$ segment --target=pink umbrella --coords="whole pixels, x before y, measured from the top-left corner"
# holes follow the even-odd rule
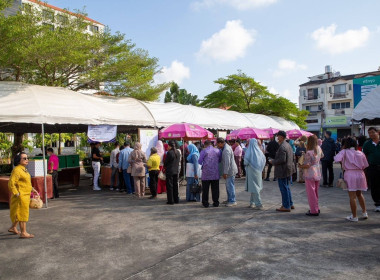
[[[271,138],[277,133],[281,130],[279,130],[274,128],[269,128],[265,129],[262,129],[267,132]]]
[[[240,139],[244,140],[252,138],[261,139],[268,139],[270,138],[269,134],[265,131],[260,129],[245,127],[247,128],[243,128],[232,131],[226,138],[227,140]]]
[[[201,139],[205,138],[209,139],[213,139],[214,137],[213,133],[205,129],[200,126],[195,124],[183,123],[177,123],[179,124],[174,124],[161,130],[159,136],[159,138],[171,139],[182,139],[186,140],[197,139]]]
[[[301,137],[302,136],[308,136],[306,137],[313,135],[312,133],[302,130],[296,129],[292,129],[294,130],[290,130],[285,133],[287,133],[287,137],[290,139],[297,139]]]

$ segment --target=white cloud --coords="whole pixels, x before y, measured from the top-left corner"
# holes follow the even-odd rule
[[[318,49],[325,51],[331,54],[339,54],[351,51],[358,48],[365,46],[370,36],[370,32],[368,28],[364,26],[359,29],[354,30],[352,29],[346,31],[342,33],[336,33],[337,24],[333,24],[325,28],[326,27],[322,27],[314,31],[311,35],[312,39],[316,41]]]
[[[277,0],[200,0],[202,1],[197,1],[192,3],[192,7],[195,9],[208,8],[210,8],[217,5],[226,5],[234,8],[238,10],[244,10],[253,9],[273,4],[277,2]]]
[[[283,59],[279,60],[277,69],[274,71],[273,75],[276,77],[284,76],[284,75],[295,71],[308,69],[307,68],[307,66],[303,64],[298,64],[296,61],[288,59]]]
[[[286,89],[283,91],[279,91],[273,87],[268,87],[268,91],[271,93],[284,97],[288,99],[292,102],[297,104],[298,106],[298,92],[293,92],[293,94],[290,90]]]
[[[162,69],[161,73],[157,74],[155,77],[155,82],[158,83],[168,82],[173,81],[179,84],[185,79],[191,78],[190,77],[190,68],[186,67],[183,63],[176,60],[174,60],[169,67],[164,66]]]
[[[224,28],[218,32],[212,35],[209,39],[202,41],[200,49],[196,55],[199,59],[206,58],[210,58],[214,60],[224,62],[233,61],[237,59],[245,56],[247,48],[255,42],[256,30],[251,30],[245,29],[240,20],[227,21],[227,22]]]

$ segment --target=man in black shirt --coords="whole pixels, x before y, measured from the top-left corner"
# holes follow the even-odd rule
[[[100,149],[99,151],[100,143],[98,142],[96,142],[94,148],[93,147],[91,152],[92,158],[92,165],[94,172],[93,186],[93,190],[98,191],[102,189],[99,186],[98,182],[100,171],[100,161],[104,160],[103,159],[100,154]]]
[[[271,141],[268,144],[266,148],[266,153],[265,153],[267,160],[268,164],[267,175],[265,181],[269,181],[270,173],[273,165],[268,161],[268,158],[274,159],[276,156],[277,150],[278,150],[280,145],[278,143],[275,139],[275,137],[273,137]],[[276,177],[274,177],[273,181],[276,181]]]
[[[333,187],[334,178],[333,165],[334,157],[336,153],[336,146],[335,142],[333,138],[331,138],[331,132],[326,130],[325,135],[325,139],[322,144],[321,148],[324,155],[323,159],[321,157],[322,167],[323,183],[323,187]],[[327,178],[327,169],[329,171],[329,175]]]

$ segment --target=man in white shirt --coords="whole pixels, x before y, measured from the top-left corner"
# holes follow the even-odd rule
[[[118,172],[117,154],[120,152],[119,147],[120,147],[118,142],[115,142],[115,149],[112,150],[110,157],[110,163],[112,171],[111,176],[111,181],[110,190],[113,190],[115,178],[116,178],[116,186],[117,184],[116,191],[120,190],[119,189],[119,180],[117,176]]]

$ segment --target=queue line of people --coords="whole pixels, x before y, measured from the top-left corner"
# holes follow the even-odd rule
[[[157,198],[158,173],[163,170],[166,174],[167,204],[179,203],[178,179],[181,163],[181,153],[174,140],[168,142],[166,154],[162,154],[164,144],[160,141],[152,148],[149,160],[141,149],[141,143],[136,143],[132,151],[128,142],[124,145],[112,160],[116,160],[119,170],[123,175],[123,180],[129,181],[129,176],[133,177],[136,195],[141,198],[145,193],[145,166],[149,169],[151,198]],[[353,222],[358,222],[356,198],[361,208],[363,220],[368,218],[365,200],[362,192],[368,189],[367,179],[364,171],[367,167],[371,189],[371,194],[375,204],[375,211],[380,213],[380,187],[378,177],[380,169],[380,142],[378,130],[372,126],[368,130],[370,138],[363,146],[362,151],[358,150],[357,141],[349,136],[345,141],[341,151],[332,160],[341,163],[345,182],[348,191],[351,210],[351,214],[346,219]],[[226,187],[227,197],[226,206],[237,206],[235,194],[235,177],[238,171],[234,153],[232,149],[223,138],[218,138],[216,142],[219,149],[214,148],[210,140],[206,140],[204,149],[199,153],[196,146],[192,144],[188,145],[189,152],[187,159],[189,163],[202,166],[202,203],[205,208],[209,207],[209,189],[211,185],[213,207],[219,207],[219,180],[220,176],[219,167],[221,162],[222,177],[226,180]],[[29,208],[31,192],[38,194],[31,184],[31,178],[26,168],[28,161],[28,156],[23,152],[16,155],[14,162],[15,167],[12,172],[9,182],[9,189],[12,194],[10,204],[10,216],[12,224],[8,231],[23,238],[32,238],[35,236],[27,232],[26,225],[29,219]],[[320,212],[318,191],[321,178],[320,163],[326,155],[317,139],[314,135],[307,138],[303,164],[298,164],[303,173],[309,206],[308,216],[319,216]],[[291,176],[294,172],[294,151],[290,144],[286,142],[286,132],[278,131],[277,136],[279,146],[274,157],[268,159],[269,163],[275,167],[275,172],[282,198],[282,205],[275,210],[281,212],[290,212],[294,208],[290,187]],[[250,139],[245,147],[244,164],[246,173],[245,190],[251,193],[250,203],[249,207],[259,211],[263,209],[260,194],[263,187],[262,173],[265,167],[266,159],[260,143],[255,139]],[[92,151],[93,159],[94,175],[99,176],[97,168],[102,158],[96,144]],[[192,183],[199,179],[198,168],[195,168]],[[133,193],[133,188],[126,183],[127,192]],[[94,177],[94,189],[99,188],[97,181]],[[200,197],[195,196],[195,200],[199,201]],[[49,170],[54,170],[54,163]],[[120,148],[116,142],[115,149]],[[19,223],[21,231],[17,229]]]

